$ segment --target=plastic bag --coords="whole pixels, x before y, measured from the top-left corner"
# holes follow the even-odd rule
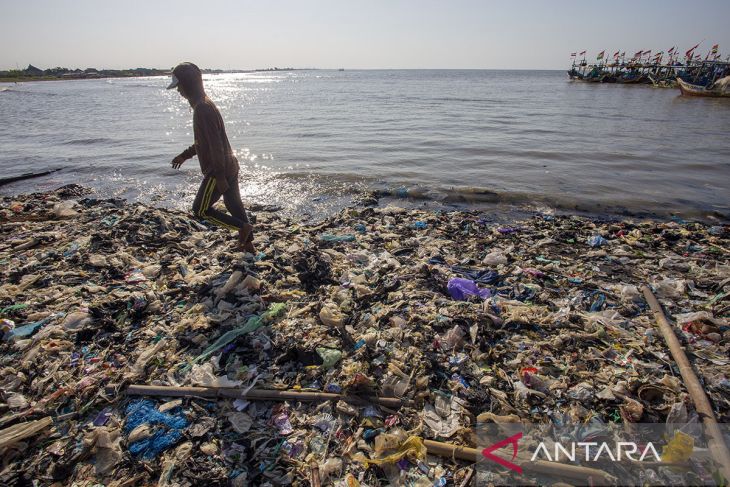
[[[352,456],[353,460],[366,464],[379,465],[393,464],[404,458],[415,463],[419,460],[424,460],[426,456],[427,451],[422,439],[416,436],[411,436],[398,446],[397,451],[384,457],[376,458],[367,458],[363,455],[359,453]]]
[[[338,327],[342,325],[346,316],[341,312],[339,307],[333,303],[326,303],[320,311],[319,316],[322,323],[328,326],[333,327]]]
[[[323,361],[322,367],[324,370],[328,370],[334,366],[342,357],[342,351],[332,348],[318,347],[316,351]]]
[[[447,289],[451,297],[457,300],[466,300],[471,296],[477,296],[485,300],[491,296],[491,290],[484,288],[482,289],[478,288],[475,282],[471,280],[462,278],[453,278],[448,281]]]

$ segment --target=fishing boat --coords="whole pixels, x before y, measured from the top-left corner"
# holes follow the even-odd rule
[[[575,59],[576,53],[572,53],[573,63],[567,74],[571,80],[593,83],[646,84],[665,88],[679,86],[683,95],[696,96],[728,97],[730,89],[730,55],[724,61],[718,51],[719,45],[715,44],[704,59],[694,55],[696,46],[686,52],[684,62],[680,62],[677,47],[668,50],[669,58],[668,63],[661,63],[665,52],[656,53],[653,58],[644,58],[649,51],[639,51],[629,60],[625,60],[625,53],[616,52],[613,57],[613,61],[605,61],[605,51],[601,51],[596,58],[596,63],[588,64],[584,58],[579,62]],[[579,55],[586,55],[584,50]]]
[[[603,83],[616,83],[617,81],[617,76],[616,74],[609,71],[604,71],[602,75],[601,74],[600,82]]]
[[[580,80],[580,81],[584,80],[584,75],[573,67],[572,69],[568,71],[568,75],[571,80]]]
[[[647,77],[651,83],[654,87],[663,88],[673,88],[677,86],[676,78],[668,78],[670,77],[654,74],[649,74]]]
[[[716,81],[708,87],[705,86],[692,84],[678,77],[677,82],[682,95],[687,96],[721,97],[730,97],[730,76],[727,76]]]
[[[602,82],[602,81],[608,73],[603,71],[602,67],[598,66],[594,66],[582,79],[584,81],[598,83]]]
[[[632,71],[622,72],[616,76],[616,82],[622,84],[636,84],[644,82],[646,78],[643,74],[636,70],[630,70]]]

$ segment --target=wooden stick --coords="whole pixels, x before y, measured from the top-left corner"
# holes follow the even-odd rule
[[[141,385],[130,385],[127,390],[128,395],[180,397],[219,397],[236,398],[252,400],[293,401],[311,402],[316,401],[333,401],[342,400],[349,403],[364,405],[375,403],[388,407],[397,408],[411,404],[407,400],[391,397],[367,397],[349,396],[341,394],[301,391],[253,389],[244,394],[244,389],[234,388],[153,386]]]
[[[541,460],[531,461],[519,456],[512,462],[526,470],[552,476],[586,481],[590,478],[594,485],[614,485],[616,478],[602,470],[586,467],[570,465]],[[479,450],[472,448],[429,440],[424,440],[428,453],[447,458],[456,458],[476,463],[481,457]],[[491,454],[499,454],[497,451]]]
[[[730,480],[730,452],[724,441],[722,433],[715,417],[714,412],[708,398],[687,357],[673,329],[656,298],[648,286],[644,285],[642,291],[652,311],[672,355],[678,366],[685,385],[699,414],[706,429],[705,433],[708,440],[708,448],[710,453],[719,466],[720,471],[726,480]]]
[[[312,487],[321,487],[321,480],[318,463],[315,461],[310,462],[310,468],[312,480]]]
[[[15,182],[43,176],[51,174],[58,171],[62,170],[64,168],[59,168],[36,173],[27,173],[17,176],[4,178],[0,178],[0,186],[8,184]]]
[[[53,423],[52,418],[48,416],[41,419],[24,423],[20,423],[7,428],[0,431],[0,450],[24,439],[35,435],[49,426]]]
[[[472,480],[475,475],[476,470],[472,468],[469,468],[464,478],[459,487],[467,487],[471,484]]]

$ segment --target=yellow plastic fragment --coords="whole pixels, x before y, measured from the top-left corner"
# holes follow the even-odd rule
[[[353,460],[369,465],[376,465],[393,464],[406,457],[410,460],[416,461],[425,459],[427,451],[422,439],[417,436],[411,436],[402,443],[394,453],[381,458],[374,458],[370,459],[361,454],[357,454],[353,456]]]
[[[662,449],[661,458],[663,462],[674,463],[679,463],[687,461],[690,458],[693,451],[694,443],[694,439],[690,436],[680,431],[675,431],[674,436]]]

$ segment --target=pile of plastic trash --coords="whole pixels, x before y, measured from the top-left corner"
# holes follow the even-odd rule
[[[4,198],[0,204],[0,327],[0,428],[1,484],[76,485],[310,485],[315,474],[322,485],[461,485],[474,466],[468,462],[431,453],[427,440],[476,447],[475,428],[478,421],[552,423],[566,420],[616,423],[696,422],[696,412],[638,286],[648,283],[681,330],[680,337],[712,401],[719,422],[730,422],[730,227],[680,221],[599,221],[577,216],[540,215],[508,225],[494,223],[482,212],[408,210],[394,207],[352,207],[319,223],[289,221],[264,208],[255,209],[258,256],[236,252],[232,235],[181,213],[122,201],[89,199],[81,187],[71,186],[48,193]],[[223,388],[244,393],[202,395],[199,388],[182,395],[128,395],[127,386]],[[286,391],[281,400],[246,397],[246,391]],[[396,406],[377,398],[401,398]]]

